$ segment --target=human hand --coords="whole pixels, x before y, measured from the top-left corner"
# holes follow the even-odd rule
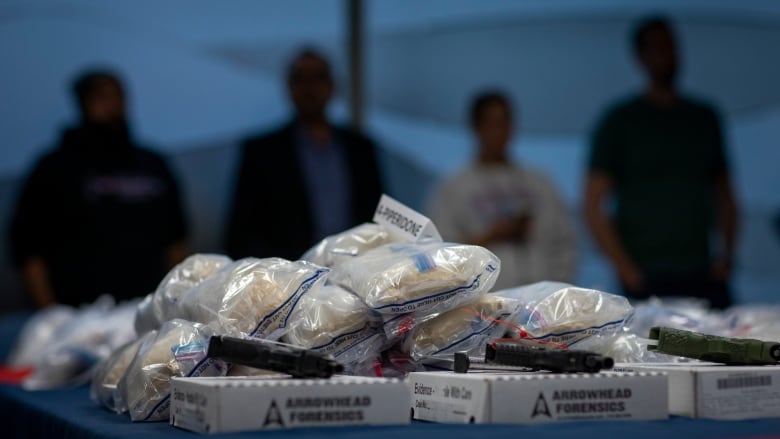
[[[733,260],[729,257],[722,257],[716,260],[711,269],[713,277],[717,280],[723,281],[727,280],[730,276],[733,268]]]
[[[645,282],[644,275],[632,262],[625,262],[621,264],[618,264],[617,273],[621,283],[629,291],[638,291],[645,287]]]
[[[530,236],[532,228],[533,222],[531,216],[526,214],[521,216],[517,217],[515,221],[514,240],[518,242],[524,242],[528,240]]]
[[[512,218],[502,218],[493,223],[486,233],[486,242],[523,242],[527,240],[530,234],[532,223],[530,216],[525,215],[520,217]]]
[[[485,233],[484,241],[488,243],[511,241],[515,233],[515,226],[514,222],[506,218],[501,218],[492,224]]]

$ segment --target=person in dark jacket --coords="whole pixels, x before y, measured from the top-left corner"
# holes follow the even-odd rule
[[[228,228],[226,248],[232,257],[281,257],[295,260],[320,239],[371,219],[382,191],[373,142],[359,133],[335,125],[327,119],[326,108],[333,94],[334,86],[330,65],[324,56],[311,50],[304,50],[297,55],[289,66],[287,80],[288,89],[295,111],[293,120],[277,130],[245,140]]]
[[[74,90],[81,116],[80,124],[65,131],[57,148],[41,157],[24,183],[10,227],[11,257],[21,271],[25,286],[35,307],[44,307],[54,303],[74,305],[92,301],[101,294],[111,294],[118,300],[141,296],[153,291],[168,269],[185,257],[186,226],[177,183],[162,156],[134,144],[127,122],[123,87],[117,75],[103,70],[85,73],[76,80]]]

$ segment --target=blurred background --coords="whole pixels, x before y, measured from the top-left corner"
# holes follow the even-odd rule
[[[716,104],[722,113],[742,219],[733,285],[737,302],[780,302],[780,242],[772,222],[780,207],[780,83],[780,2],[772,0],[710,1],[533,0],[367,0],[362,2],[363,96],[363,126],[379,143],[383,176],[390,195],[422,211],[435,182],[466,164],[474,153],[465,115],[469,99],[478,88],[501,87],[515,98],[519,129],[511,155],[542,170],[553,178],[578,224],[581,255],[577,284],[614,291],[616,283],[608,266],[598,253],[583,225],[581,203],[588,136],[605,106],[638,90],[642,80],[631,53],[627,34],[634,19],[647,13],[662,12],[675,20],[683,63],[681,89]],[[289,58],[302,44],[322,48],[332,61],[339,86],[331,112],[335,120],[349,120],[349,2],[342,0],[234,0],[226,3],[201,0],[137,0],[130,2],[4,0],[0,5],[0,176],[0,311],[18,308],[23,304],[21,286],[8,261],[6,229],[21,179],[41,154],[53,147],[62,129],[77,118],[69,89],[72,78],[87,66],[108,66],[123,74],[130,100],[132,129],[138,139],[166,155],[181,181],[191,225],[191,248],[196,251],[220,252],[241,137],[284,121],[290,115],[282,77]]]

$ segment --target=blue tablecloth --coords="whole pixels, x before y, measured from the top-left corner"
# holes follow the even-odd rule
[[[451,439],[470,438],[512,439],[527,438],[535,439],[548,438],[574,439],[593,438],[605,439],[620,438],[632,439],[655,438],[723,438],[780,437],[780,419],[745,421],[716,421],[673,418],[667,421],[615,421],[575,422],[528,426],[490,425],[447,425],[416,422],[408,426],[382,427],[341,427],[288,430],[273,430],[224,435],[213,435],[208,437],[313,438],[407,439],[418,438],[424,439],[443,438]],[[128,416],[115,414],[98,406],[89,399],[87,387],[65,390],[29,392],[10,386],[0,386],[0,416],[3,421],[0,428],[0,438],[30,438],[34,437],[61,438],[92,438],[96,439],[115,438],[142,439],[165,438],[193,438],[196,434],[175,428],[163,422],[151,423],[131,423]]]

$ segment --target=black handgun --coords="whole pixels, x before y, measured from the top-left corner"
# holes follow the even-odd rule
[[[485,356],[486,363],[525,367],[535,370],[547,370],[553,372],[581,372],[596,373],[603,369],[610,369],[615,364],[611,358],[587,351],[567,349],[519,340],[520,341],[504,341],[487,344]]]
[[[556,373],[579,372],[596,373],[603,369],[610,369],[614,364],[613,359],[588,351],[563,349],[559,347],[545,345],[537,342],[525,340],[516,340],[514,341],[499,341],[487,344],[484,363],[474,364],[465,354],[455,354],[455,371],[462,373],[469,369],[486,370],[545,370]]]
[[[243,339],[227,336],[211,336],[206,356],[213,358],[218,358],[227,362],[252,367],[288,374],[298,378],[328,378],[335,374],[343,372],[344,367],[329,356],[323,355],[315,351],[285,344],[258,339]]]

